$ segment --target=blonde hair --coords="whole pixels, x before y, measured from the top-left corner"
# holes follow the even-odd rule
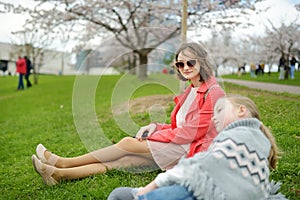
[[[257,106],[255,104],[252,100],[247,97],[233,94],[230,94],[223,98],[225,98],[231,102],[234,107],[237,107],[241,105],[245,106],[248,110],[250,115],[249,117],[258,119],[259,121],[260,119],[260,117]],[[261,130],[271,143],[271,147],[268,158],[269,166],[271,168],[275,169],[277,164],[278,156],[278,147],[276,143],[275,139],[270,130],[265,126],[262,122],[260,128]]]

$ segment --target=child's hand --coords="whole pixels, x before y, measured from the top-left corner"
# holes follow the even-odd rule
[[[136,196],[140,196],[145,194],[151,191],[156,189],[157,187],[156,183],[153,181],[152,182],[148,184],[148,185],[143,188],[139,189],[139,190],[136,195]]]
[[[150,135],[156,130],[156,124],[154,124],[152,123],[148,125],[140,128],[140,129],[137,133],[135,137],[140,141],[141,141],[145,139]]]

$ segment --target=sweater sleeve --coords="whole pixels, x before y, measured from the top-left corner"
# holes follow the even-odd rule
[[[158,187],[168,186],[173,184],[178,183],[183,179],[184,175],[184,172],[183,167],[184,166],[178,165],[167,171],[163,173],[161,173],[156,177],[154,181]]]
[[[209,153],[207,152],[201,152],[203,153],[198,153],[198,154],[191,158],[182,158],[177,165],[163,173],[161,173],[156,177],[154,181],[158,187],[169,186],[169,185],[178,184],[182,184],[184,179],[185,180],[189,180],[199,181],[201,180],[194,180],[194,176],[198,173],[200,173],[197,169],[198,169],[199,161],[201,164],[201,160],[205,159]]]

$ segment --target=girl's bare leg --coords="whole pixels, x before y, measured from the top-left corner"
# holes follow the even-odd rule
[[[56,167],[63,168],[67,168],[83,166],[91,164],[109,163],[119,159],[126,156],[135,155],[141,156],[148,159],[153,160],[149,149],[146,141],[138,141],[137,139],[129,137],[125,137],[120,141],[117,144],[109,146],[81,156],[70,158],[59,157],[55,165]],[[51,155],[51,152],[47,151],[44,154],[46,159],[49,159]]]
[[[133,166],[150,166],[157,167],[153,159],[149,159],[144,157],[138,156],[126,156],[112,162],[104,163],[98,163],[90,164],[82,166],[70,168],[56,168],[56,169],[52,175],[53,178],[58,181],[61,180],[68,180],[82,178],[97,174],[104,173],[108,170],[114,169],[127,168]]]

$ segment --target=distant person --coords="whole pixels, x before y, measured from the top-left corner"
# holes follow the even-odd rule
[[[250,75],[253,79],[254,78],[256,77],[255,73],[256,67],[254,63],[251,63],[250,68]]]
[[[168,74],[168,69],[167,68],[163,68],[162,71],[163,74]]]
[[[218,134],[211,119],[212,118],[214,105],[219,98],[224,96],[224,92],[213,75],[213,68],[206,50],[199,43],[184,43],[180,46],[175,55],[175,65],[177,74],[179,79],[185,81],[190,81],[190,85],[183,94],[175,97],[175,106],[171,115],[171,124],[166,124],[152,123],[141,128],[137,133],[135,138],[131,137],[126,137],[122,139],[117,143],[80,156],[69,158],[59,156],[47,150],[43,145],[39,144],[36,149],[37,156],[33,155],[32,159],[35,170],[40,174],[45,184],[50,185],[54,185],[58,183],[62,180],[68,180],[82,178],[96,174],[100,174],[112,169],[128,168],[133,167],[149,167],[157,169],[158,167],[163,170],[169,169],[176,165],[178,161],[181,157],[192,157],[196,152],[206,151],[213,139]]]
[[[284,80],[285,76],[284,78],[285,71],[286,59],[285,61],[284,55],[282,55],[279,60],[278,69],[279,74],[279,78],[277,79],[282,80]]]
[[[3,71],[3,76],[5,76],[5,74],[8,68],[7,65],[7,63],[1,62],[0,63],[0,70]]]
[[[238,67],[238,69],[237,74],[239,78],[242,74],[242,73],[241,69],[242,71],[241,67]]]
[[[290,62],[290,75],[291,79],[294,79],[295,66],[297,62],[297,61],[294,55],[292,55]]]
[[[261,74],[261,67],[259,63],[256,64],[255,75],[258,76]]]
[[[239,77],[245,72],[245,68],[246,64],[245,62],[244,64],[239,66],[238,69],[238,73],[237,73]]]
[[[19,56],[17,61],[16,64],[16,71],[19,75],[18,84],[17,90],[24,90],[23,76],[27,73],[26,66],[26,60],[20,56]]]
[[[259,76],[262,75],[264,75],[264,65],[266,65],[262,62],[260,63],[258,63],[256,67],[255,74]]]
[[[276,169],[278,149],[274,137],[266,126],[261,122],[257,107],[249,98],[237,95],[228,95],[218,100],[215,106],[213,120],[215,124],[216,128],[220,132],[206,152],[199,152],[193,158],[182,158],[175,167],[160,174],[154,180],[144,187],[139,188],[121,187],[116,189],[109,195],[108,200],[132,200],[136,199],[141,200],[151,199],[176,200],[226,200],[234,200],[238,199],[247,200],[269,200],[273,199],[280,200],[286,199],[281,193],[276,194],[280,185],[269,181],[270,168]]]
[[[30,73],[31,73],[32,65],[31,61],[26,55],[24,58],[26,61],[26,72],[25,76],[26,84],[27,88],[31,87],[32,85],[29,79]]]
[[[259,66],[260,66],[260,69],[261,75],[265,75],[264,74],[265,63],[263,62],[261,62]]]

